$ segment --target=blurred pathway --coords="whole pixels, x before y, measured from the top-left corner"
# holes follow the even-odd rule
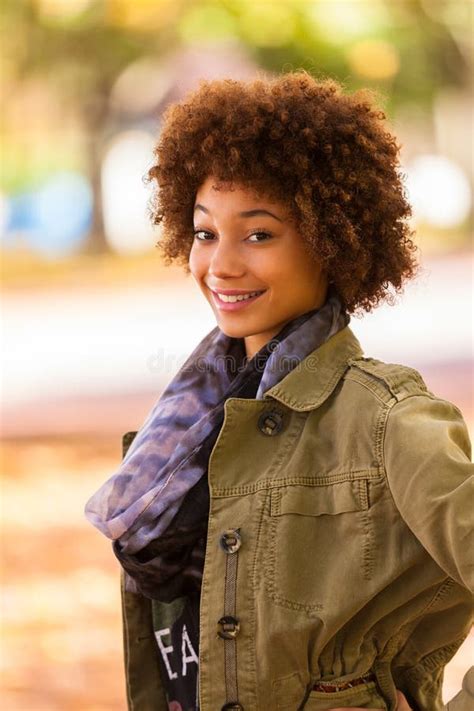
[[[113,431],[141,418],[202,337],[215,326],[213,314],[191,277],[183,277],[160,286],[147,284],[104,290],[77,289],[64,291],[7,293],[3,299],[3,335],[5,345],[2,367],[4,436],[26,435],[31,432],[50,434],[56,431],[96,431],[102,427]],[[351,324],[367,355],[420,368],[430,387],[457,403],[470,419],[472,413],[473,304],[473,256],[457,256],[429,261],[419,279],[408,287],[399,304],[393,307],[384,305],[362,318],[353,318]],[[128,413],[128,420],[123,417],[124,406]]]

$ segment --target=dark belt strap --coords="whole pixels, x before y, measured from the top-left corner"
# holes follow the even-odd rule
[[[375,674],[369,672],[369,674],[353,679],[349,681],[340,683],[328,682],[317,682],[312,688],[313,691],[332,693],[355,687],[364,684],[371,682],[375,682],[376,680]]]

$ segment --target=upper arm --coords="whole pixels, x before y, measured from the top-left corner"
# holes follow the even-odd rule
[[[459,410],[451,403],[428,394],[421,394],[406,398],[393,406],[387,417],[384,440],[384,462],[389,486],[397,508],[407,524],[433,558],[451,577],[470,590],[474,589],[474,563],[473,559],[474,543],[472,520],[474,497],[473,465],[470,460],[471,448],[467,427]]]

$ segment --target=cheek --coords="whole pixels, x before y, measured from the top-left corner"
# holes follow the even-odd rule
[[[202,254],[199,254],[199,250],[193,247],[192,248],[189,255],[188,263],[190,270],[194,277],[198,278],[206,273],[205,261]]]
[[[274,296],[279,300],[283,300],[287,305],[292,304],[300,307],[312,302],[317,297],[321,278],[321,269],[315,264],[311,264],[307,258],[300,260],[295,260],[293,254],[293,260],[289,256],[286,260],[282,259],[279,263],[278,269],[275,269],[272,276],[272,283],[274,287]]]
[[[288,267],[288,256],[284,250],[275,250],[262,250],[260,253],[252,255],[246,262],[247,269],[260,279],[261,282],[273,287],[289,282],[293,272]]]

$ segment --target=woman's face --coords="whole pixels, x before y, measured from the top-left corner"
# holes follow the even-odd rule
[[[221,183],[219,191],[214,188],[215,180],[209,176],[197,191],[194,210],[194,240],[189,259],[191,273],[210,304],[220,328],[227,336],[244,339],[247,357],[251,358],[292,319],[323,304],[326,298],[327,282],[319,264],[308,253],[287,208],[283,204],[258,196],[243,186],[234,185],[233,189]],[[252,294],[249,299],[234,301],[237,294]]]

